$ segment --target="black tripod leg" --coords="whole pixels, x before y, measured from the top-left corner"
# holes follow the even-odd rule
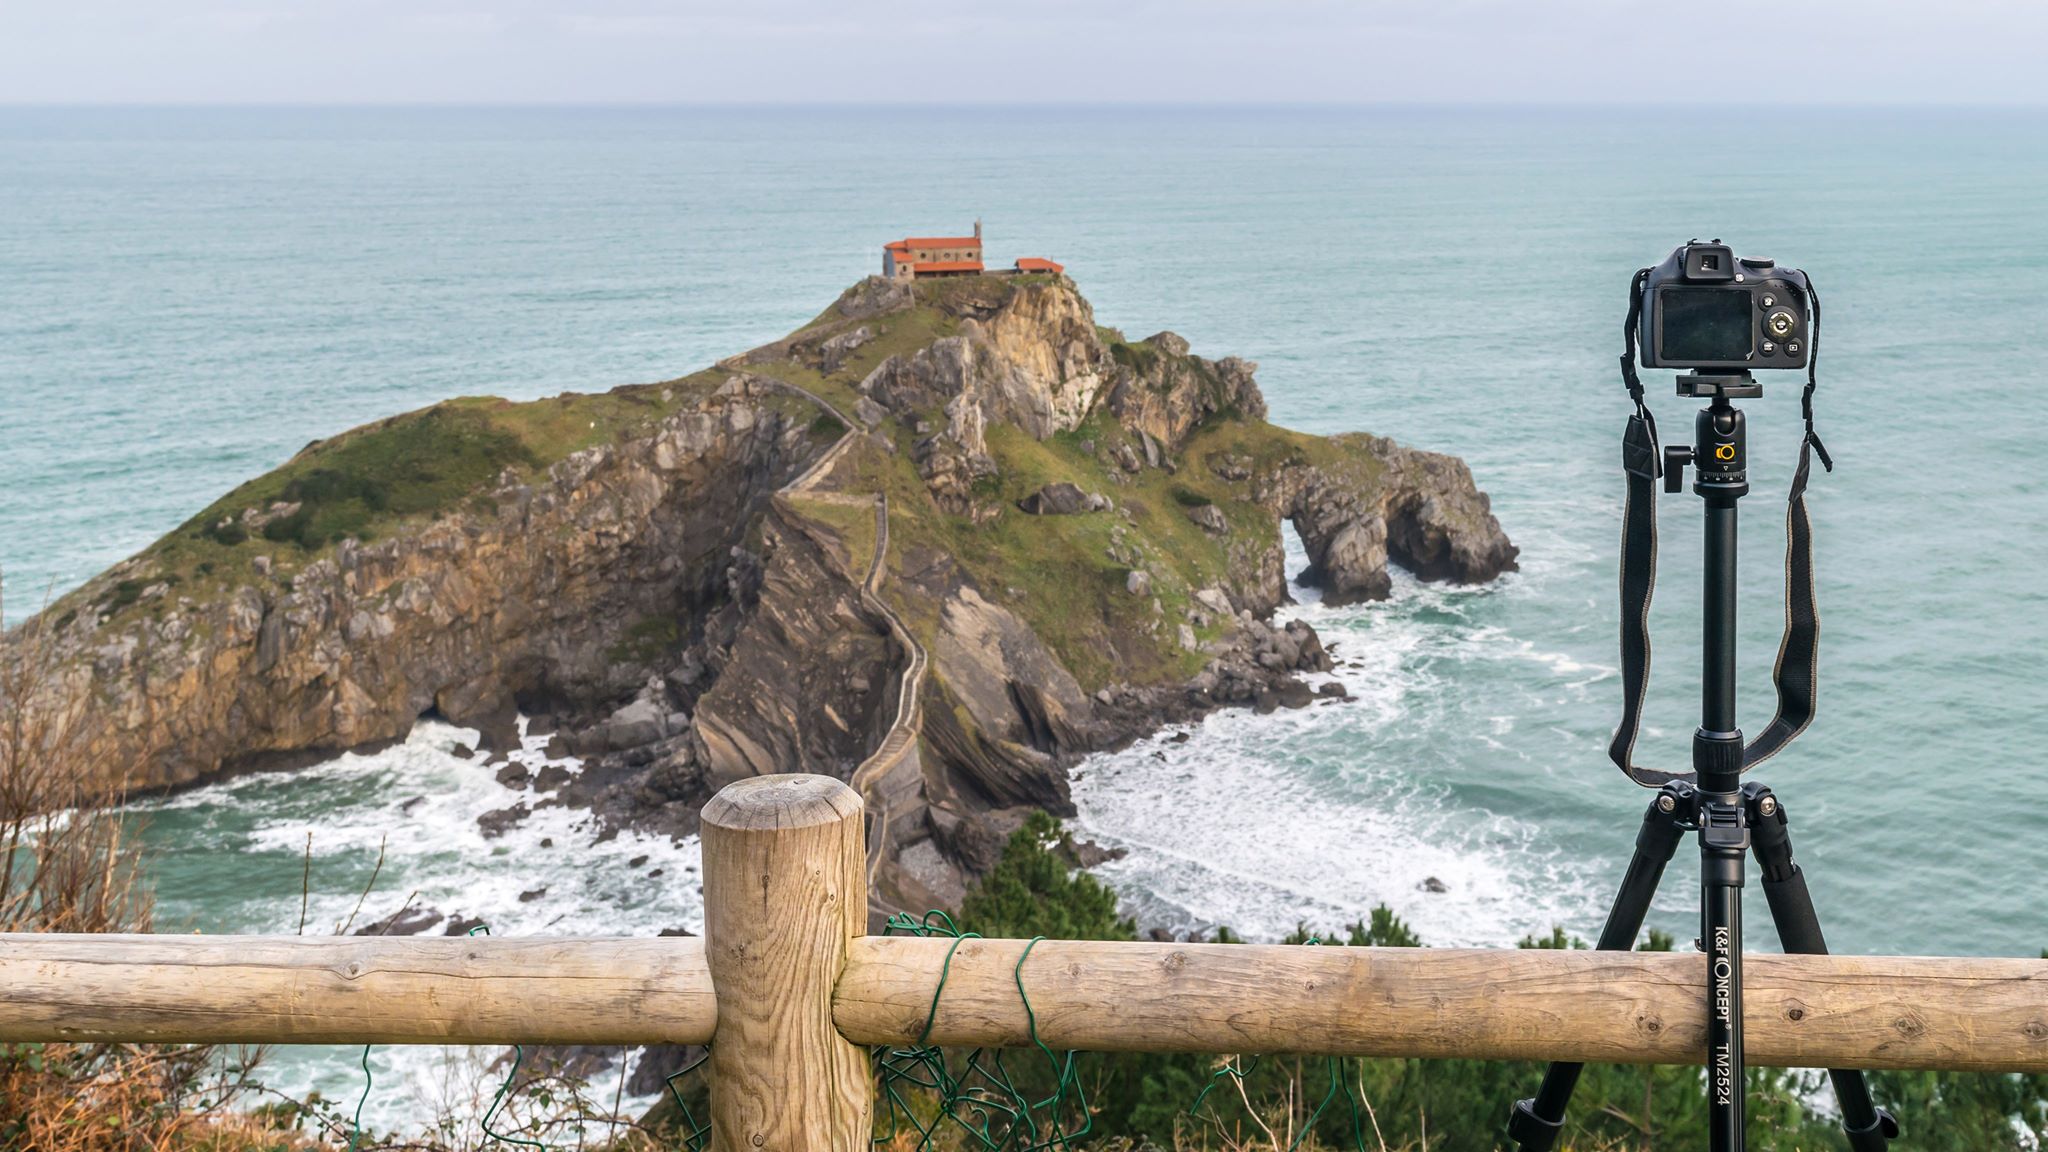
[[[1802,872],[1794,859],[1784,809],[1768,788],[1756,783],[1744,787],[1752,826],[1753,848],[1761,870],[1764,890],[1781,944],[1788,954],[1826,955],[1828,951]],[[1889,1112],[1873,1104],[1863,1071],[1828,1069],[1852,1152],[1885,1152],[1888,1141],[1899,1134],[1899,1125]]]
[[[1610,910],[1597,945],[1598,950],[1625,951],[1633,947],[1663,873],[1693,819],[1696,793],[1686,784],[1667,784],[1646,809],[1628,870]],[[1563,1132],[1565,1112],[1584,1065],[1560,1062],[1549,1065],[1536,1097],[1516,1102],[1506,1132],[1522,1152],[1549,1152]]]

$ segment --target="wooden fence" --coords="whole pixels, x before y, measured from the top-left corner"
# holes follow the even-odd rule
[[[1020,976],[1042,1041],[1056,1049],[1355,1055],[1700,1064],[1705,1050],[1705,962],[1693,954],[1528,950],[1392,949],[1042,940],[1019,969],[1025,941],[868,937],[861,801],[846,785],[825,776],[758,777],[727,788],[703,810],[705,938],[358,938],[0,935],[0,1041],[550,1044],[709,1043],[714,1148],[800,1152],[866,1149],[873,1104],[867,1046],[916,1043],[931,1016],[929,1044],[1018,1047],[1030,1042]],[[2048,960],[1789,956],[1759,954],[1745,958],[1745,1046],[1752,1065],[2004,1071],[2048,1071]]]

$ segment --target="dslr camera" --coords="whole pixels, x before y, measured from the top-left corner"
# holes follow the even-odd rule
[[[1737,258],[1730,247],[1718,241],[1693,241],[1677,249],[1647,273],[1642,290],[1639,338],[1644,368],[1709,370],[1799,369],[1809,364],[1811,330],[1807,277],[1799,270],[1778,268],[1770,258]]]

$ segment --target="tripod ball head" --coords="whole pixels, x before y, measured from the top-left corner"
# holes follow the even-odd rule
[[[1705,497],[1733,500],[1749,492],[1746,473],[1746,425],[1743,413],[1718,396],[1714,404],[1698,413],[1695,423],[1695,443],[1691,445],[1666,445],[1663,450],[1664,492],[1675,493],[1682,491],[1685,468],[1689,465],[1696,467],[1695,492]]]

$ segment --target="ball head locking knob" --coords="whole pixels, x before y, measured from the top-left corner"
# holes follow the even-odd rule
[[[1677,493],[1683,490],[1683,480],[1684,469],[1694,461],[1694,452],[1692,447],[1685,445],[1666,445],[1663,450],[1663,473],[1664,491],[1668,493]]]

